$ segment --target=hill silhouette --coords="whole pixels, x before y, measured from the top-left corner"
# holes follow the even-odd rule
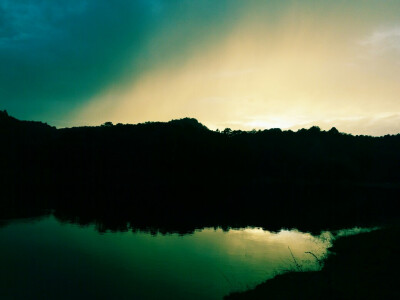
[[[126,230],[135,228],[151,230],[189,232],[196,228],[208,226],[236,227],[245,226],[257,226],[269,228],[294,227],[310,230],[329,229],[386,222],[399,218],[395,209],[400,193],[400,135],[388,135],[381,137],[357,136],[341,133],[335,128],[325,132],[316,127],[295,132],[276,129],[245,131],[226,129],[222,132],[210,130],[196,120],[188,118],[166,122],[149,122],[135,125],[106,123],[97,127],[81,127],[58,129],[41,122],[19,121],[5,112],[0,112],[0,218],[31,215],[43,210],[52,210],[59,219],[82,224],[95,223],[99,230]]]

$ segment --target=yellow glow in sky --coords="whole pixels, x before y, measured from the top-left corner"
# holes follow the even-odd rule
[[[76,118],[94,124],[109,121],[125,123],[135,123],[147,121],[164,121],[185,117],[193,117],[212,129],[223,129],[227,127],[245,130],[271,128],[295,129],[317,125],[326,130],[334,126],[341,131],[357,134],[381,135],[400,132],[400,22],[384,22],[385,16],[379,18],[371,15],[371,10],[354,9],[317,12],[294,6],[288,9],[273,22],[251,10],[242,17],[225,37],[209,46],[195,49],[178,63],[157,66],[131,81],[127,79],[123,84],[118,84],[95,96],[92,102],[80,109]]]

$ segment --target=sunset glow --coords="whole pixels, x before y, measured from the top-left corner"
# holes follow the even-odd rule
[[[61,50],[47,47],[42,39],[52,39],[38,29],[28,37],[22,35],[29,23],[29,18],[13,27],[21,31],[20,40],[4,37],[0,40],[0,61],[5,60],[11,48],[25,49],[32,44],[51,54],[53,66],[49,60],[38,66],[27,60],[35,60],[33,55],[17,65],[21,68],[28,65],[31,71],[24,74],[15,72],[14,77],[27,92],[14,93],[10,84],[1,89],[3,106],[16,115],[27,118],[44,119],[50,123],[62,127],[88,124],[97,125],[106,121],[117,123],[135,123],[149,121],[167,121],[178,118],[194,117],[211,129],[223,129],[227,127],[245,130],[271,128],[295,129],[317,125],[326,130],[334,126],[341,131],[357,134],[381,135],[400,132],[400,16],[400,2],[369,0],[361,1],[222,1],[216,6],[214,1],[135,1],[135,5],[116,4],[110,12],[116,16],[106,18],[104,22],[114,22],[112,31],[105,24],[96,29],[103,36],[84,40],[94,22],[87,18],[102,17],[107,6],[89,3],[85,7],[73,1],[57,29],[62,33],[74,33],[68,42],[75,43],[75,48]],[[88,32],[76,32],[71,29],[72,16],[83,24]],[[40,73],[30,94],[28,80],[35,72]],[[40,6],[34,17],[46,25],[49,20],[41,20]],[[24,101],[25,106],[15,106],[16,101]],[[42,52],[35,62],[40,63]],[[131,21],[136,14],[142,16]],[[37,107],[46,108],[37,112]],[[56,79],[50,78],[54,72]],[[2,70],[0,76],[6,77]]]

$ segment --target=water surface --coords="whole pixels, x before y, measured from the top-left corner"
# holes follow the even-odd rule
[[[52,216],[38,220],[16,221],[0,229],[0,299],[219,299],[233,291],[250,288],[283,271],[296,268],[294,258],[303,269],[317,269],[319,266],[314,257],[304,252],[312,251],[317,257],[323,257],[330,245],[330,234],[325,234],[317,237],[296,231],[282,231],[275,233],[252,228],[224,231],[217,229],[206,228],[189,235],[170,234],[166,235],[153,235],[143,232],[118,232],[99,234],[93,226],[83,227],[73,224],[61,223]]]

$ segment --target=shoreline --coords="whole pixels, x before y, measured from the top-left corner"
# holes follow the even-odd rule
[[[339,237],[329,250],[330,253],[324,262],[324,266],[320,271],[302,272],[290,272],[279,275],[258,285],[253,289],[241,292],[234,292],[224,297],[228,300],[245,299],[362,299],[398,299],[400,295],[400,289],[398,285],[400,278],[398,271],[400,264],[398,257],[400,250],[400,244],[395,240],[400,234],[399,225],[388,228],[382,228],[374,231]]]

